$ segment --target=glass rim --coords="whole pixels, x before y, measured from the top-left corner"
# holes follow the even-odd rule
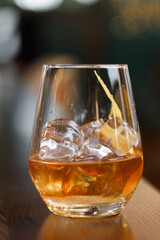
[[[119,69],[128,69],[128,65],[126,64],[43,64],[43,68],[48,69],[55,69],[59,68],[70,69],[77,69],[75,68],[84,69],[93,69],[98,68],[96,69],[100,68],[99,69],[103,68],[108,69],[112,68]]]

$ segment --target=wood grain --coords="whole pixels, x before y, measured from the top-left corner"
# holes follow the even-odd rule
[[[9,239],[9,232],[6,221],[6,216],[4,207],[2,197],[2,195],[3,197],[2,192],[0,192],[0,240],[5,240]]]
[[[146,180],[142,179],[135,193],[124,210],[122,215],[126,218],[128,223],[136,234],[138,238],[139,239],[151,240],[149,239],[159,240],[160,238],[160,194],[158,190],[152,185],[148,182]]]
[[[0,232],[0,240],[10,239],[17,240],[21,239],[28,240],[26,239],[41,240],[74,240],[72,239],[81,240],[81,239],[88,240],[105,240],[103,239],[112,240],[151,240],[149,239],[159,240],[160,232],[160,193],[152,186],[146,180],[142,179],[134,195],[122,213],[114,217],[98,219],[74,219],[57,216],[49,212],[47,208],[42,201],[39,195],[28,177],[28,182],[22,182],[23,177],[22,176],[14,180],[10,181],[10,186],[5,190],[2,198],[4,203],[0,202],[1,206],[0,219],[1,223]]]

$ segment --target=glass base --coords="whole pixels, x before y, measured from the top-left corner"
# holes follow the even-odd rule
[[[125,204],[126,206],[126,202],[118,202],[114,203],[105,205],[89,206],[65,206],[49,205],[48,207],[50,211],[54,213],[63,216],[70,217],[93,218],[99,218],[116,215],[116,214],[120,213],[122,209],[124,209]]]

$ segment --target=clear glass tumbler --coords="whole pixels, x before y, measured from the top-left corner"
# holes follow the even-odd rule
[[[117,214],[123,209],[135,190],[142,174],[143,166],[143,158],[139,128],[136,114],[128,68],[128,65],[45,65],[43,66],[32,137],[29,155],[29,171],[32,181],[49,209],[56,214],[72,217],[103,217]]]

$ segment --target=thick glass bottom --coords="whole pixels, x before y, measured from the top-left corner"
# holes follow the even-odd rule
[[[122,209],[123,209],[127,202],[123,200],[118,202],[108,204],[104,204],[89,206],[85,206],[84,203],[81,207],[80,205],[76,206],[68,206],[51,204],[47,204],[50,211],[54,213],[62,216],[71,217],[91,218],[94,217],[99,218],[116,215],[116,214],[120,213]]]

